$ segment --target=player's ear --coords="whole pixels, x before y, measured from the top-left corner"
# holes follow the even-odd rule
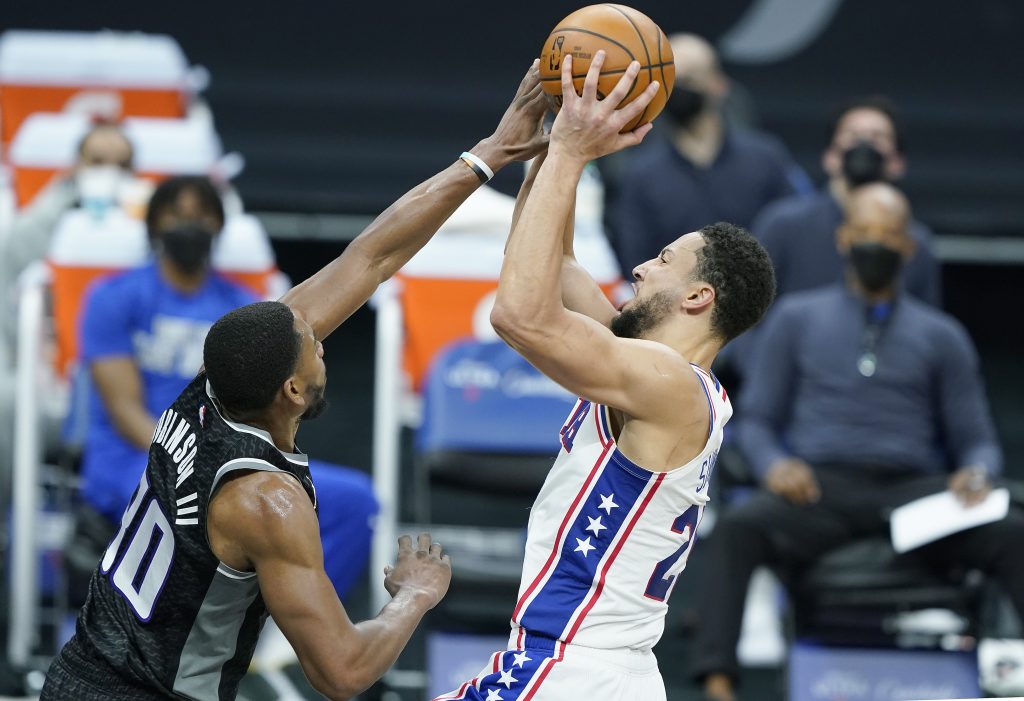
[[[286,379],[282,387],[282,393],[285,399],[290,403],[300,406],[305,405],[305,400],[297,376],[293,375]]]
[[[705,282],[697,282],[690,286],[686,291],[682,299],[681,306],[685,311],[693,312],[702,310],[712,303],[715,298],[715,290],[711,285]]]

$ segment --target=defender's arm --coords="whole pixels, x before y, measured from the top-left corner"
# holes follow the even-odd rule
[[[215,554],[234,568],[257,571],[260,591],[272,616],[297,653],[300,664],[314,688],[332,700],[347,700],[372,685],[395,661],[424,614],[444,596],[451,573],[447,557],[441,558],[439,546],[431,546],[429,534],[420,535],[420,552],[413,552],[408,535],[400,540],[398,571],[406,579],[396,587],[394,570],[386,583],[394,597],[374,619],[354,624],[348,616],[324,570],[318,522],[311,502],[297,481],[290,475],[256,472],[230,480],[219,489],[211,505],[208,528]],[[409,578],[410,558],[418,572]]]
[[[289,291],[281,300],[312,326],[317,338],[323,339],[334,330],[369,298],[380,284],[389,278],[423,247],[446,220],[481,184],[476,174],[460,160],[411,190],[386,210],[333,261],[310,278]],[[514,100],[507,110],[493,135],[477,144],[471,151],[486,162],[495,172],[513,160],[526,160],[544,147],[546,140],[539,127],[545,104],[536,61],[521,84]]]

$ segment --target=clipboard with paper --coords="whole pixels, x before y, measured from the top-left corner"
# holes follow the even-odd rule
[[[971,528],[1000,520],[1008,514],[1010,501],[1009,491],[1005,488],[993,489],[982,502],[966,508],[951,491],[946,491],[918,499],[893,510],[890,520],[890,530],[893,547],[897,553],[903,553],[952,534]]]

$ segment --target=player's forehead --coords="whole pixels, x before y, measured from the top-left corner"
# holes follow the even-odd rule
[[[690,254],[695,255],[705,244],[703,237],[699,231],[695,231],[686,234],[678,238],[663,249],[663,253],[667,253],[669,257],[676,257],[682,255]]]
[[[299,315],[293,313],[294,316],[293,329],[302,336],[304,344],[312,343],[315,344],[316,340],[315,334],[309,323]]]

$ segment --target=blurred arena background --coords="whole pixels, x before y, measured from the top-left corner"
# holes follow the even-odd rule
[[[297,284],[338,254],[367,223],[406,190],[453,160],[490,131],[553,23],[581,5],[573,2],[325,3],[127,3],[7,3],[0,12],[0,31],[142,32],[173,37],[191,66],[200,66],[193,103],[210,115],[224,152],[240,153],[245,165],[231,182],[247,212],[256,217],[269,237],[277,268]],[[1024,480],[1024,370],[1018,308],[1024,297],[1024,55],[1024,4],[1011,0],[892,2],[880,0],[726,0],[702,3],[644,0],[633,4],[670,33],[685,31],[702,35],[715,45],[732,84],[729,117],[777,136],[816,186],[826,179],[820,163],[833,107],[855,96],[885,94],[901,108],[906,133],[907,175],[901,184],[917,218],[935,231],[934,250],[941,263],[942,307],[965,326],[976,346],[1008,478]],[[380,399],[382,350],[378,312],[369,306],[358,312],[327,344],[329,415],[304,427],[299,442],[311,456],[370,472],[382,458],[374,449],[375,384]],[[658,653],[671,699],[701,698],[687,675],[697,590],[704,588],[699,547],[675,595]],[[442,489],[431,491],[429,512],[459,511],[449,522],[480,528],[525,526],[526,502],[468,499]],[[456,561],[453,610],[431,613],[427,630],[501,634],[508,613],[461,591]],[[789,699],[795,692],[785,655],[768,643],[768,652],[744,667],[741,699]],[[422,632],[401,660],[402,672],[370,691],[365,698],[422,699],[428,666],[427,631]],[[400,523],[420,522],[415,486],[423,476],[412,429],[400,430],[396,519]],[[243,685],[241,699],[314,698],[294,664]],[[861,698],[851,672],[837,671],[799,698]],[[372,571],[345,601],[354,619],[370,616],[378,602],[379,577]],[[0,551],[4,552],[4,640],[11,622],[12,532],[5,516]],[[11,499],[12,425],[0,431],[3,512]],[[0,692],[20,697],[25,668],[9,664],[0,676]],[[491,183],[499,192],[515,196],[523,171],[511,166]],[[14,175],[8,150],[0,153],[0,187],[12,192]],[[13,357],[3,379],[10,384],[4,401],[20,402]],[[511,608],[514,584],[497,580],[493,599]],[[12,327],[17,300],[11,298],[3,310],[5,327]],[[52,639],[43,635],[32,655],[52,653]],[[941,637],[924,635],[920,649],[939,650]],[[623,168],[601,168],[606,190]],[[762,600],[774,607],[782,597],[770,584]],[[0,206],[0,227],[9,226],[15,209]],[[769,620],[764,626],[787,640],[790,631]],[[52,588],[40,597],[51,604]],[[238,159],[220,163],[232,170]]]

